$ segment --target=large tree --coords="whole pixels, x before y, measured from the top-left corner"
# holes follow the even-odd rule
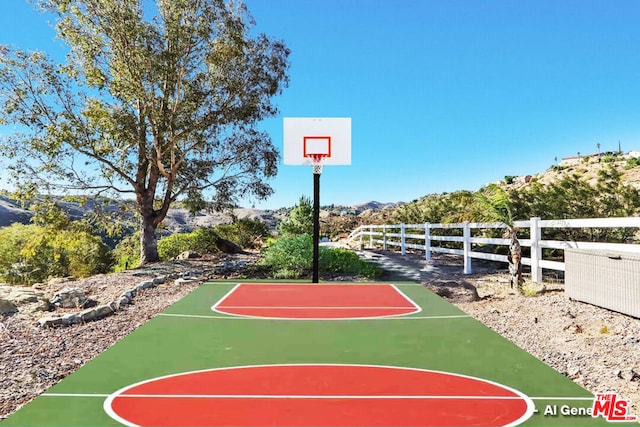
[[[289,51],[283,43],[255,33],[253,21],[246,7],[239,2],[220,0],[41,0],[38,6],[57,16],[57,35],[70,47],[64,63],[58,63],[42,52],[25,52],[6,46],[0,47],[0,119],[5,125],[14,124],[14,131],[0,140],[0,151],[8,160],[15,183],[21,188],[71,193],[134,195],[140,219],[141,237],[141,264],[157,261],[156,230],[174,201],[183,200],[195,211],[212,202],[218,208],[229,206],[241,197],[265,198],[273,192],[266,180],[277,173],[278,153],[269,136],[257,128],[258,122],[277,113],[273,100],[288,83]]]

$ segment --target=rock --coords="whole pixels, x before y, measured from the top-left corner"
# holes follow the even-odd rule
[[[229,254],[242,254],[247,253],[240,247],[234,243],[226,239],[220,238],[216,242],[216,247],[222,252]]]
[[[137,290],[153,288],[156,285],[152,282],[154,281],[142,281],[144,282],[140,282],[136,287]]]
[[[131,299],[125,295],[122,295],[117,302],[118,303],[118,307],[120,308],[125,305],[127,305],[131,303]]]
[[[12,314],[18,312],[18,310],[17,306],[10,301],[5,299],[0,299],[0,315],[7,315]]]
[[[43,292],[36,290],[31,287],[15,286],[5,285],[7,286],[0,286],[0,298],[9,301],[23,311],[23,305],[26,312],[49,311],[49,301],[45,296]]]
[[[166,277],[164,276],[157,276],[159,277],[155,277],[152,281],[154,285],[164,284],[166,281]]]
[[[97,317],[97,313],[96,309],[91,308],[83,311],[79,313],[79,315],[82,321],[85,322],[91,321],[96,319]]]
[[[95,318],[98,319],[112,315],[115,311],[109,306],[111,305],[103,305],[95,308]]]
[[[82,321],[81,317],[78,314],[72,313],[62,316],[62,325],[67,326],[81,323]]]
[[[195,252],[189,251],[185,251],[176,257],[177,260],[184,260],[191,259],[200,258],[203,256]]]
[[[86,308],[95,306],[97,302],[87,297],[83,290],[74,288],[66,288],[54,294],[51,300],[51,304],[57,307],[66,308]]]
[[[63,321],[62,317],[56,316],[50,316],[43,318],[39,319],[37,323],[39,326],[44,328],[53,327],[57,326],[62,325]]]
[[[179,285],[189,283],[193,283],[198,281],[198,279],[193,277],[183,277],[176,279],[174,283],[175,285]]]

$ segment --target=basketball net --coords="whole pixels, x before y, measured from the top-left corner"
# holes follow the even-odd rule
[[[313,154],[309,156],[311,158],[311,162],[313,169],[313,174],[318,174],[319,176],[322,172],[322,160],[324,156],[320,154]]]

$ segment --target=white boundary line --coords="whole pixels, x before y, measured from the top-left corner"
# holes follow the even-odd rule
[[[474,400],[483,399],[506,400],[518,400],[523,398],[519,396],[460,396],[448,395],[444,396],[430,395],[410,395],[406,396],[390,395],[362,396],[352,395],[247,395],[227,395],[223,394],[215,395],[172,394],[174,395],[152,394],[128,394],[117,397],[122,398],[132,397],[135,398],[275,398],[289,399],[293,398],[318,399],[332,398],[355,399],[469,399]],[[113,395],[111,394],[81,393],[53,393],[45,392],[40,396],[51,397],[85,397],[106,398]],[[555,400],[561,401],[565,400],[570,401],[593,401],[596,397],[580,397],[570,396],[566,397],[556,396],[550,397],[536,396],[527,398],[534,400],[552,401]]]
[[[337,318],[321,317],[305,318],[307,317],[278,317],[251,315],[239,315],[221,310],[226,307],[222,304],[239,286],[246,285],[254,286],[257,285],[262,285],[266,286],[273,285],[298,286],[318,286],[318,284],[294,283],[283,284],[275,283],[238,283],[226,294],[211,307],[211,310],[217,313],[230,316],[241,318],[281,320],[293,320],[297,321],[320,320],[328,321],[345,320],[360,320],[385,319],[403,317],[421,312],[422,308],[397,288],[394,284],[388,283],[375,284],[367,283],[360,284],[359,286],[387,286],[392,288],[413,306],[414,311],[406,313],[376,316],[364,316]],[[322,284],[319,286],[353,286],[353,284],[347,283],[333,283],[329,284]],[[260,308],[269,309],[273,308],[278,309],[278,307],[265,307],[243,306],[239,308]],[[377,307],[362,307],[362,309],[366,308],[377,309]],[[321,307],[328,309],[335,307]],[[236,307],[238,306],[228,306],[228,308]],[[303,309],[308,307],[298,307]],[[400,307],[409,309],[410,307]],[[296,308],[294,307],[285,307],[288,308]],[[387,307],[391,309],[394,307]]]
[[[527,407],[525,412],[521,417],[504,426],[516,426],[522,423],[528,419],[534,414],[536,409],[532,399],[521,392],[515,389],[496,382],[476,377],[448,372],[418,368],[383,365],[357,364],[304,363],[300,364],[280,364],[248,365],[217,368],[183,372],[149,379],[123,387],[108,396],[103,403],[103,409],[113,419],[127,426],[137,427],[137,425],[119,416],[112,408],[113,401],[128,390],[138,386],[159,380],[181,376],[206,372],[226,370],[238,370],[255,368],[274,367],[327,366],[362,367],[390,369],[435,373],[473,380],[496,386],[515,394],[512,398],[525,401]],[[465,396],[464,399],[471,399],[471,396]],[[222,395],[225,397],[232,397],[227,395]],[[457,396],[451,396],[451,400]],[[480,396],[475,398],[484,398]]]
[[[268,318],[268,320],[277,321],[289,321],[293,320],[300,321],[316,321],[320,320],[325,321],[343,321],[366,320],[428,320],[449,319],[474,318],[469,315],[441,315],[439,316],[418,316],[396,317],[385,316],[377,317],[347,318]],[[244,317],[228,315],[224,316],[208,315],[175,314],[168,313],[160,313],[156,316],[186,318],[212,319],[227,320],[267,320],[264,318],[248,316]]]

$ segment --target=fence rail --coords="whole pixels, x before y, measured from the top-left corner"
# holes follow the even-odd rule
[[[431,259],[433,252],[460,255],[464,257],[464,274],[472,274],[472,259],[482,259],[508,263],[506,255],[478,251],[481,246],[509,246],[510,239],[484,237],[480,234],[485,230],[506,228],[504,223],[465,223],[441,224],[430,223],[418,224],[371,225],[363,225],[354,230],[347,239],[348,244],[357,241],[362,247],[366,241],[368,248],[381,246],[384,251],[392,247],[399,247],[403,256],[408,249],[424,251],[426,260]],[[620,228],[640,228],[640,217],[580,219],[545,220],[535,217],[525,221],[517,221],[513,224],[520,230],[528,230],[529,238],[519,239],[521,246],[531,248],[531,255],[522,259],[522,263],[531,267],[531,276],[533,281],[538,282],[542,281],[543,269],[565,271],[565,262],[543,259],[542,249],[555,249],[559,250],[570,249],[607,250],[635,253],[640,253],[640,245],[631,243],[619,243],[547,240],[542,239],[544,229],[580,228],[585,229]],[[457,248],[444,247],[439,242],[458,242]],[[436,229],[438,234],[432,234]]]

